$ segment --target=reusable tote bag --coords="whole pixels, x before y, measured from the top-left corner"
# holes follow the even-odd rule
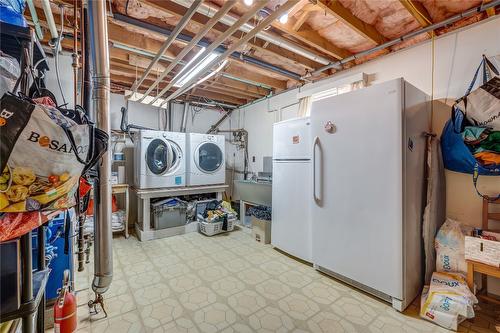
[[[92,130],[91,124],[80,123],[64,115],[62,111],[54,107],[44,105],[34,104],[29,100],[20,98],[10,94],[5,94],[0,101],[0,139],[2,143],[0,149],[0,212],[21,212],[45,210],[54,210],[72,207],[76,204],[75,193],[78,188],[79,177],[93,155],[90,145],[90,137]]]
[[[495,131],[500,131],[500,81],[499,72],[491,62],[484,56],[465,95],[457,102],[458,106],[465,114],[468,121],[475,126],[485,127]],[[483,84],[478,88],[471,92],[472,88],[476,81],[481,68],[483,69],[482,73],[483,77]],[[490,79],[490,71],[496,75]]]
[[[497,76],[489,81],[489,70],[498,75],[498,71],[484,56],[475,73],[474,77],[467,90],[465,95],[454,104],[452,108],[451,118],[446,123],[442,133],[441,144],[444,164],[445,168],[453,171],[478,175],[500,175],[500,165],[496,164],[483,165],[477,161],[465,143],[462,134],[465,126],[477,126],[488,127],[494,130],[493,126],[497,126],[497,122],[500,118],[497,119],[493,114],[500,114],[500,83]],[[483,85],[471,93],[471,91],[482,67],[483,71]],[[481,113],[480,106],[484,107],[488,113]]]

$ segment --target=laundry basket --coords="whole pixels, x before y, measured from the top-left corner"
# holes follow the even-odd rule
[[[227,225],[225,229],[224,228],[224,223],[223,221],[217,222],[207,222],[202,220],[198,220],[199,224],[199,231],[204,234],[208,236],[211,236],[222,233],[232,231],[234,230],[234,226],[236,219],[229,219],[231,220],[227,220]]]

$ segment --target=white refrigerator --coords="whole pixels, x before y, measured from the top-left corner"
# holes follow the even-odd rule
[[[312,189],[311,177],[312,173],[311,164],[311,149],[310,122],[309,118],[296,118],[273,124],[273,164],[272,209],[271,242],[273,246],[298,258],[310,262],[312,258],[311,233],[310,200]]]
[[[353,285],[389,302],[399,311],[404,310],[420,292],[423,283],[421,232],[424,190],[424,173],[426,142],[425,133],[429,131],[430,117],[428,96],[402,79],[398,79],[313,102],[310,115],[313,156],[311,207],[313,263],[317,269]]]

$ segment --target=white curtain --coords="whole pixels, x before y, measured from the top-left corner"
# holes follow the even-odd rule
[[[299,100],[299,105],[298,116],[301,117],[307,117],[310,115],[310,111],[312,102],[312,98],[311,96],[307,96],[302,98]]]

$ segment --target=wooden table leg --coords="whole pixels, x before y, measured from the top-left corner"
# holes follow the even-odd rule
[[[474,289],[474,264],[471,262],[467,262],[467,278],[466,280],[470,290],[473,292],[474,292],[473,287]]]

